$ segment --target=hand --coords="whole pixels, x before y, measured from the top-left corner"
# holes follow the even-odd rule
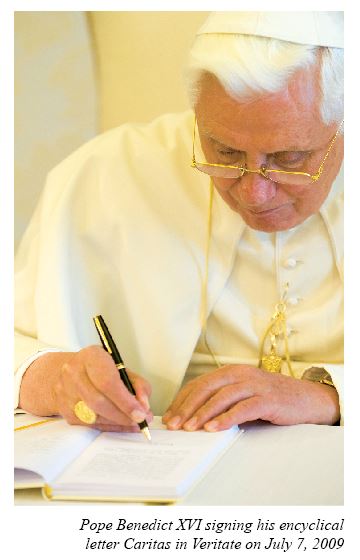
[[[65,418],[69,424],[84,424],[74,415],[74,406],[79,400],[83,400],[97,415],[96,423],[91,426],[104,431],[139,431],[137,424],[145,419],[149,422],[153,419],[148,400],[151,390],[149,383],[138,375],[127,370],[130,379],[136,392],[136,397],[129,392],[120,378],[118,371],[110,355],[99,346],[91,346],[74,353],[48,353],[38,358],[28,369],[23,378],[20,394],[20,406],[29,412],[43,416],[48,415],[59,414]]]
[[[310,381],[301,380],[280,374],[267,372],[253,366],[245,365],[232,365],[223,367],[213,372],[202,375],[186,384],[179,392],[163,417],[163,421],[169,429],[183,429],[191,431],[203,428],[209,431],[223,430],[237,424],[259,419],[265,420],[274,424],[287,425],[303,423],[333,424],[339,419],[339,405],[337,392],[334,388]]]

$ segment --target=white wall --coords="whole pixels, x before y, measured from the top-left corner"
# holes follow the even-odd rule
[[[29,220],[44,184],[47,172],[82,143],[102,131],[128,121],[148,121],[164,112],[181,111],[188,107],[182,76],[187,54],[195,33],[209,12],[17,12],[15,16],[15,244],[16,246]]]
[[[189,106],[183,82],[183,71],[189,50],[196,32],[206,18],[208,12],[177,12],[89,12],[89,20],[95,47],[99,82],[100,110],[100,126],[103,131],[123,122],[134,121],[147,121],[165,112],[182,111]]]
[[[15,12],[15,19],[15,217],[15,244],[16,246],[29,220],[44,184],[47,172],[55,165],[85,141],[95,135],[97,130],[97,115],[94,72],[86,16],[81,12]]]

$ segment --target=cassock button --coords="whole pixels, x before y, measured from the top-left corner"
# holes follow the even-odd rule
[[[297,260],[295,258],[289,257],[291,258],[286,259],[283,264],[285,268],[291,269],[295,268],[297,264]]]

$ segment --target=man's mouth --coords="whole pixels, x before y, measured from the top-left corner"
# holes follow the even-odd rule
[[[285,208],[286,207],[290,206],[291,203],[288,202],[286,203],[278,206],[263,210],[246,209],[246,211],[252,214],[260,217],[264,217],[268,215],[272,214]]]

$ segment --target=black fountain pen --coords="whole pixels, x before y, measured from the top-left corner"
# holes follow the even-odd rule
[[[101,315],[99,315],[93,318],[96,328],[101,340],[103,347],[112,357],[119,372],[121,379],[131,394],[136,395],[136,393],[129,378],[119,352],[107,327],[105,322]],[[151,437],[147,422],[144,420],[137,425],[148,440],[150,441]]]

